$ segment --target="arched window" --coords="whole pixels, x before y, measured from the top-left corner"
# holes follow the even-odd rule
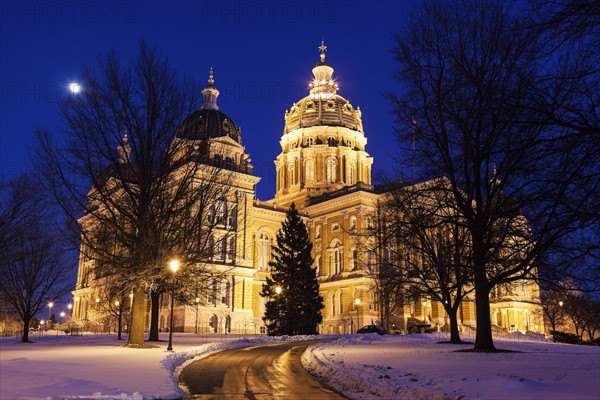
[[[268,264],[270,260],[271,252],[271,241],[268,235],[264,233],[260,233],[258,240],[258,248],[259,252],[258,257],[259,257],[258,262],[258,267],[259,271],[265,272],[269,270]]]
[[[217,167],[221,167],[222,163],[222,156],[219,154],[215,154],[213,157],[213,165]]]
[[[233,161],[231,157],[226,157],[224,163],[224,168],[230,170],[234,169],[233,168]]]
[[[294,164],[295,163],[291,162],[289,163],[288,164],[288,187],[290,187],[296,183],[295,178],[295,171]]]
[[[317,225],[316,228],[315,238],[318,239],[322,238],[321,237],[321,225]]]
[[[347,174],[346,178],[346,182],[349,184],[354,184],[355,182],[355,166],[354,162],[348,162],[348,164],[346,174]]]
[[[331,275],[337,275],[341,273],[343,269],[342,260],[343,256],[341,244],[335,238],[330,245],[328,252],[329,266],[329,270]]]
[[[306,141],[306,146],[312,146],[313,144],[313,138],[307,138]]]
[[[339,313],[340,315],[343,314],[343,294],[341,290],[339,293],[339,297],[338,301],[339,305]]]
[[[356,216],[351,216],[350,219],[350,228],[348,228],[352,231],[356,229],[357,227],[357,220]]]
[[[213,205],[209,207],[208,214],[207,218],[209,223],[213,223],[214,221],[215,210],[214,205]]]
[[[348,139],[346,141],[346,146],[351,148],[352,146],[352,141]]]
[[[332,147],[335,146],[335,139],[332,137],[328,137],[327,142],[328,140],[328,145]]]
[[[224,200],[219,200],[216,205],[216,223],[219,224],[224,224],[225,222],[225,217],[226,205]]]
[[[337,178],[336,173],[337,164],[335,159],[333,158],[329,158],[326,162],[326,178],[327,182],[331,183],[336,182]]]
[[[314,182],[315,180],[315,163],[313,158],[309,159],[305,162],[305,180],[307,183]]]

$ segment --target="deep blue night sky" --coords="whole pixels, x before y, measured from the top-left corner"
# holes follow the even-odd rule
[[[94,64],[99,54],[105,54],[112,46],[126,59],[137,51],[140,37],[159,49],[180,72],[190,74],[205,85],[210,65],[214,68],[216,85],[221,93],[218,104],[242,129],[242,141],[253,160],[255,174],[263,178],[257,189],[259,198],[266,200],[274,195],[273,161],[280,151],[279,142],[283,130],[285,110],[290,108],[293,102],[308,94],[307,84],[312,77],[311,69],[318,60],[318,48],[322,37],[328,47],[327,61],[335,70],[334,75],[340,86],[339,93],[362,110],[365,132],[368,139],[367,151],[375,158],[375,171],[394,168],[391,160],[398,148],[392,134],[393,119],[390,115],[390,106],[381,93],[399,88],[392,78],[396,65],[392,52],[392,33],[404,26],[417,0],[358,2],[326,1],[256,2],[231,1],[173,2],[137,2],[5,1],[1,2],[0,69],[0,163],[2,179],[8,179],[21,172],[29,171],[28,150],[33,143],[33,131],[37,125],[56,130],[60,123],[56,110],[59,97],[68,95],[67,84],[80,78],[81,64]]]

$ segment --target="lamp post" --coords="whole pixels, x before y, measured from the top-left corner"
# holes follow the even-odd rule
[[[174,320],[173,316],[174,308],[175,281],[175,275],[179,267],[179,263],[176,259],[170,262],[170,268],[173,274],[172,290],[171,297],[171,306],[170,321],[169,338],[167,350],[172,351],[173,349],[172,344],[173,324]]]
[[[72,317],[72,310],[73,306],[70,302],[67,306],[69,311],[69,316]]]
[[[65,315],[66,315],[64,311],[61,311],[60,314],[61,320],[61,324],[65,323],[64,322],[64,319]]]
[[[48,325],[50,329],[52,327],[51,318],[51,310],[54,304],[53,302],[49,302],[48,305],[49,310],[48,315],[48,319],[49,323]]]
[[[360,329],[360,309],[361,301],[358,297],[356,300],[355,298],[355,303],[357,311],[357,327],[356,329],[358,334],[358,330]]]
[[[198,334],[198,311],[200,299],[199,297],[196,297],[195,301],[196,305],[196,309],[195,324],[195,334]]]
[[[276,323],[277,335],[281,335],[280,326],[282,312],[281,309],[282,307],[281,302],[281,298],[282,288],[279,286],[275,286],[275,291],[277,299],[277,319]]]

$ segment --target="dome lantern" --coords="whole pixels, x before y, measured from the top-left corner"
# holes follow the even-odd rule
[[[207,109],[218,110],[218,106],[216,102],[219,95],[219,91],[215,88],[214,81],[213,71],[212,66],[209,71],[209,76],[208,81],[206,87],[202,91],[203,98],[204,100],[201,109]]]
[[[325,60],[325,53],[328,47],[324,45],[324,41],[322,41],[321,46],[318,47],[320,54],[320,60],[312,70],[314,77],[313,81],[309,84],[309,88],[311,95],[326,95],[335,94],[338,89],[338,84],[334,81],[332,77],[334,69],[330,66],[329,66]]]

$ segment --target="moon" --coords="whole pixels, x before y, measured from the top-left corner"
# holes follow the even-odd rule
[[[76,94],[80,92],[81,91],[81,87],[79,83],[74,82],[69,84],[69,91],[74,94]]]

